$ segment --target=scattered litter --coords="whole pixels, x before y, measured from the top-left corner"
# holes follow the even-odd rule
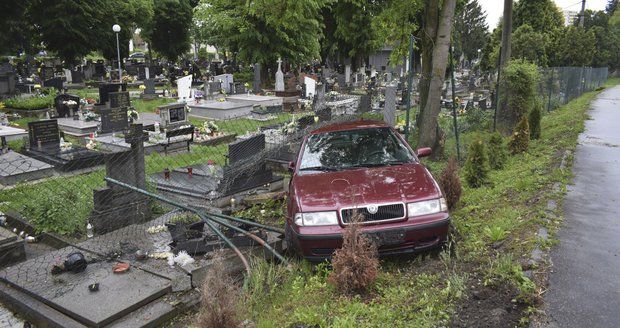
[[[99,290],[99,283],[93,283],[95,284],[90,284],[88,287],[89,291],[94,292],[100,291]]]
[[[116,263],[113,267],[113,272],[116,273],[124,273],[128,271],[130,267],[130,263],[120,262],[118,263]]]
[[[152,226],[148,228],[147,227],[147,232],[151,234],[154,234],[163,232],[167,230],[166,226],[164,225],[158,225],[156,226]]]
[[[156,253],[149,254],[148,257],[156,259],[168,259],[171,255],[174,256],[172,253],[168,252],[154,252]]]
[[[144,260],[148,258],[148,252],[142,250],[138,250],[135,252],[135,256],[137,260]]]

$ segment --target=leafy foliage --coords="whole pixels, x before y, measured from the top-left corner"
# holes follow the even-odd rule
[[[477,188],[482,186],[487,181],[489,170],[488,156],[485,144],[482,140],[477,140],[470,145],[465,166],[465,178],[469,186],[473,188]]]
[[[513,30],[523,25],[527,24],[532,27],[534,31],[541,32],[552,30],[563,27],[564,19],[562,13],[552,0],[521,0],[515,3],[513,14]]]
[[[533,106],[535,101],[536,94],[536,87],[540,78],[539,70],[535,65],[524,60],[511,60],[505,67],[502,73],[501,87],[502,105],[498,114],[498,129],[505,135],[510,134],[514,126],[522,116],[526,115]]]
[[[4,101],[5,106],[9,108],[25,110],[31,110],[46,109],[52,107],[54,102],[55,94],[44,96],[35,96],[27,98],[23,98],[19,97],[11,98]]]
[[[159,0],[154,2],[153,17],[152,21],[144,28],[144,35],[154,50],[170,60],[175,60],[189,49],[190,39],[189,29],[192,23],[192,16],[193,12],[189,0]]]
[[[549,41],[547,34],[535,31],[530,25],[524,24],[515,30],[511,38],[512,46],[512,57],[526,60],[537,64],[540,66],[546,66],[548,61],[546,52]]]
[[[356,50],[353,52],[361,54],[374,48],[379,48],[388,45],[394,47],[390,57],[390,63],[394,66],[402,63],[403,58],[408,55],[409,37],[412,32],[419,28],[417,16],[422,8],[422,1],[418,0],[414,1],[410,0],[397,0],[395,1],[389,1],[381,11],[372,21],[372,25],[370,28],[375,29],[377,38],[374,43],[374,47],[362,50]],[[350,32],[357,33],[355,30]],[[367,26],[362,29],[368,29]]]
[[[570,26],[555,31],[552,37],[552,45],[549,47],[554,51],[549,53],[552,66],[587,66],[591,64],[596,50],[596,37],[592,30],[588,31],[579,27]]]
[[[514,131],[508,144],[508,148],[513,155],[527,151],[529,144],[530,134],[528,120],[526,116],[523,116],[516,127]]]
[[[505,145],[503,136],[499,132],[495,132],[490,136],[488,144],[489,144],[489,164],[491,169],[496,170],[501,169],[504,167],[507,157],[506,145]]]
[[[461,181],[459,175],[459,166],[455,157],[451,157],[445,169],[443,170],[439,179],[439,183],[444,193],[446,200],[449,211],[453,209],[457,206],[456,205],[460,199],[462,191]]]

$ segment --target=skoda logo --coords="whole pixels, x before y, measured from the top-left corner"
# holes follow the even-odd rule
[[[367,206],[367,211],[371,214],[376,214],[378,211],[378,206],[376,205],[371,205]]]

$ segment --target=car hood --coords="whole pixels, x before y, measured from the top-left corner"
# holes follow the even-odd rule
[[[433,178],[425,167],[417,163],[375,168],[367,168],[332,172],[304,173],[293,178],[293,183],[297,200],[300,210],[305,212],[314,211],[330,210],[367,204],[376,204],[396,202],[409,202],[440,197],[440,192]]]

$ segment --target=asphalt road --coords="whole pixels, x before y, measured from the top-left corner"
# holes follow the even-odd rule
[[[549,327],[620,327],[620,85],[601,93],[592,104],[591,120],[586,121],[586,131],[580,135],[574,162],[574,185],[569,186],[563,208],[565,216],[563,226],[558,233],[560,244],[551,251],[552,271],[549,277],[549,288],[545,296],[548,307]]]

